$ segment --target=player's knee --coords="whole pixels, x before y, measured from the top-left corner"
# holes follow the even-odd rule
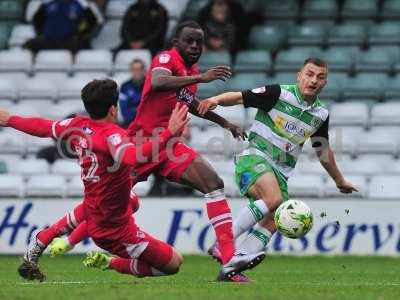
[[[268,198],[267,203],[266,203],[269,210],[274,210],[279,207],[279,206],[282,202],[282,198],[279,194],[279,196],[273,196]]]
[[[208,179],[205,185],[205,189],[204,193],[210,193],[224,188],[224,183],[222,179],[218,176],[214,177],[216,178]]]
[[[179,252],[175,251],[174,252],[173,257],[171,261],[166,269],[166,273],[170,275],[176,274],[178,273],[183,262],[183,258],[181,254]]]

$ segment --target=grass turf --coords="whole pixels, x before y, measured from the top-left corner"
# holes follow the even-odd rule
[[[41,283],[24,281],[18,277],[16,270],[19,264],[19,257],[11,256],[0,256],[0,299],[9,300],[14,299],[47,300],[82,299],[89,300],[158,299],[183,299],[187,300],[194,299],[210,300],[221,299],[257,299],[275,300],[282,299],[319,299],[328,300],[333,299],[348,300],[396,300],[400,299],[400,258],[370,257],[268,257],[259,267],[247,273],[254,281],[250,284],[218,283],[214,281],[218,269],[217,264],[207,257],[195,256],[187,256],[179,274],[170,277],[148,278],[139,279],[111,271],[102,271],[84,268],[81,263],[83,256],[65,256],[61,258],[51,259],[45,256],[41,261],[41,269],[47,274],[47,282]]]

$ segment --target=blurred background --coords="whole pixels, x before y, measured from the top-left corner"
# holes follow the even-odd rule
[[[278,236],[272,244],[271,251],[281,253],[309,254],[334,253],[397,255],[400,249],[399,217],[394,213],[400,209],[400,116],[400,0],[394,0],[92,0],[0,0],[0,106],[16,114],[41,116],[56,119],[83,113],[79,90],[92,78],[113,77],[120,85],[120,126],[126,126],[134,119],[139,102],[145,73],[155,53],[170,46],[175,27],[182,20],[197,20],[203,27],[207,36],[205,49],[199,64],[201,70],[220,64],[232,66],[235,76],[228,81],[200,84],[198,96],[202,99],[226,91],[249,89],[273,83],[289,84],[295,82],[297,73],[306,57],[313,56],[327,60],[329,68],[328,83],[320,98],[330,109],[331,143],[337,154],[339,166],[348,179],[360,188],[360,192],[351,196],[340,195],[307,144],[296,168],[296,174],[289,182],[290,197],[305,200],[313,208],[316,224],[312,232],[303,240],[288,242]],[[33,227],[48,225],[73,207],[84,196],[79,167],[73,160],[62,158],[52,140],[32,138],[9,129],[0,129],[0,253],[21,253]],[[138,184],[135,189],[144,202],[138,216],[140,224],[159,237],[188,252],[201,252],[212,239],[211,233],[207,235],[207,220],[202,214],[203,198],[189,189],[167,183],[153,176],[149,181]],[[226,193],[231,198],[234,211],[245,203],[234,183],[234,155],[244,147],[221,129],[206,121],[193,117],[185,133],[188,143],[208,158],[225,182]],[[216,111],[229,120],[248,128],[255,114],[254,110],[235,107]],[[76,251],[86,251],[92,244],[88,243]],[[162,220],[160,224],[153,224],[154,219]]]

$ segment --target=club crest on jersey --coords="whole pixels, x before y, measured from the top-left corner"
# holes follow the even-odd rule
[[[120,134],[114,134],[108,137],[108,141],[109,141],[111,145],[116,146],[120,144],[121,144],[122,140],[122,139]]]
[[[265,85],[264,87],[256,88],[251,91],[256,94],[261,94],[266,92],[266,90]]]
[[[177,96],[178,100],[187,104],[188,105],[189,105],[193,102],[194,98],[194,96],[192,92],[186,88],[182,88],[177,91]]]
[[[91,135],[93,132],[93,130],[88,127],[83,127],[83,132],[88,135]]]
[[[284,146],[286,152],[289,152],[293,150],[293,145],[290,143],[286,143]]]
[[[163,64],[165,64],[169,62],[171,57],[169,54],[161,54],[159,57],[159,62]]]

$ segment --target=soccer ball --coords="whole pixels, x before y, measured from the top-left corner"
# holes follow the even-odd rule
[[[282,203],[278,208],[275,213],[274,219],[276,226],[280,233],[286,237],[294,239],[299,238],[303,236],[308,233],[311,229],[313,224],[313,216],[311,211],[309,207],[303,202],[299,200],[289,200]]]

